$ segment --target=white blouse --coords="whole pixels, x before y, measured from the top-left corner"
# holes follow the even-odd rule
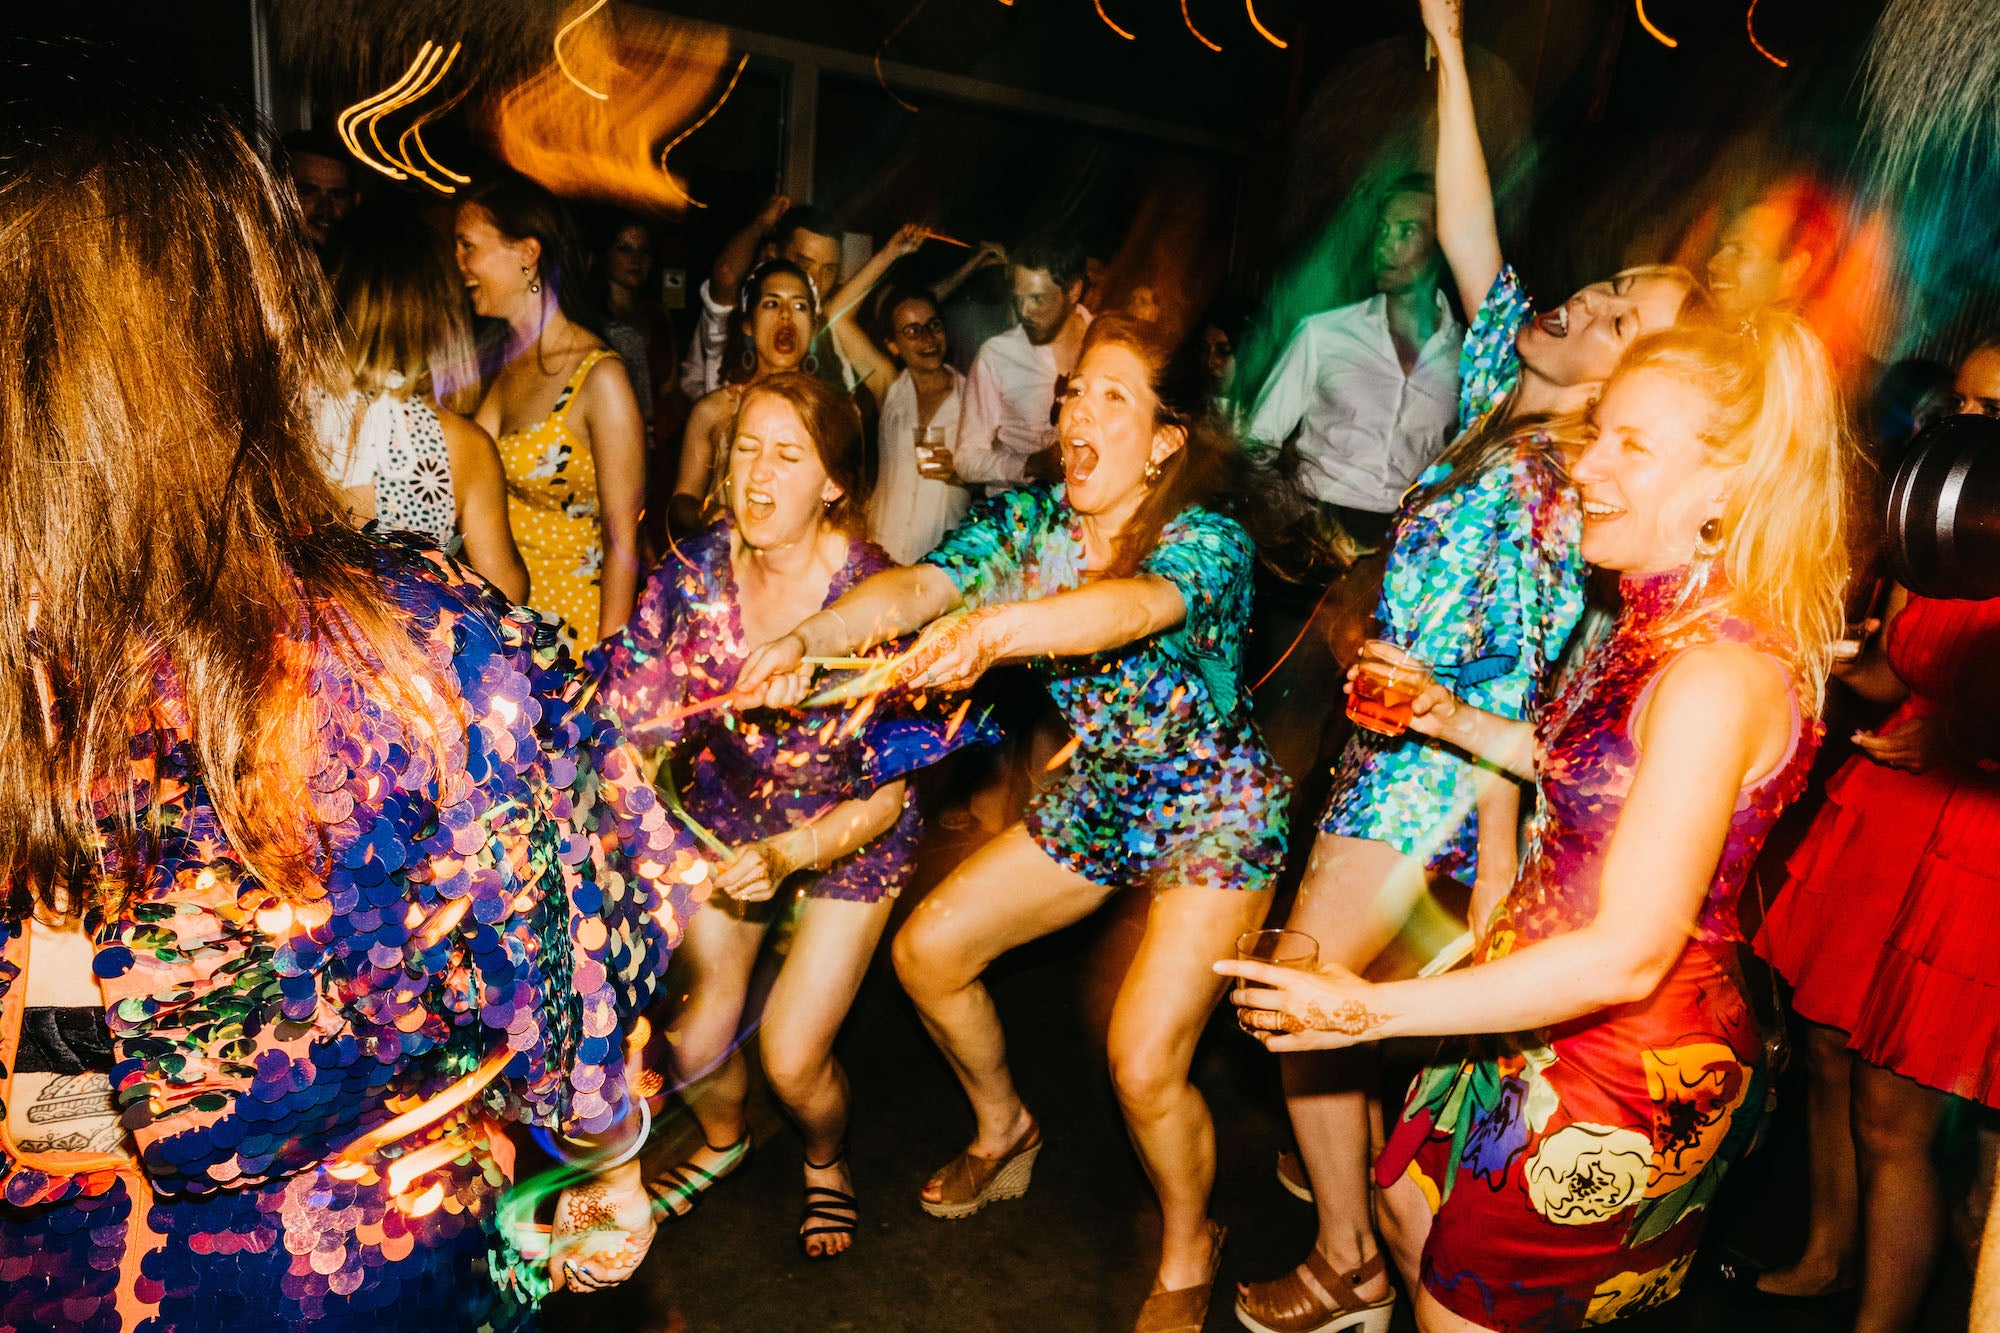
[[[878,421],[879,466],[876,486],[868,508],[868,536],[900,563],[909,564],[926,555],[967,512],[971,497],[964,487],[922,476],[918,467],[918,391],[909,370],[902,371],[884,397]],[[952,377],[952,390],[935,410],[929,425],[942,428],[946,450],[955,448],[963,377],[947,365]]]

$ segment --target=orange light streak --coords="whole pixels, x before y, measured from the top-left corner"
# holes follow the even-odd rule
[[[1751,45],[1761,55],[1780,68],[1788,68],[1788,62],[1775,55],[1759,41],[1754,28],[1754,16],[1758,0],[1750,0],[1746,15],[1746,32]]]
[[[1664,32],[1651,22],[1645,10],[1644,0],[1634,0],[1636,13],[1638,20],[1648,33],[1668,48],[1676,48],[1679,44],[1677,40]]]
[[[425,1216],[434,1211],[441,1205],[444,1197],[444,1191],[442,1181],[431,1186],[404,1210],[407,1216],[414,1218]]]
[[[420,174],[406,162],[395,156],[382,144],[378,133],[381,121],[385,116],[412,104],[429,94],[442,79],[460,48],[455,45],[448,57],[442,57],[442,46],[433,47],[430,65],[416,87],[374,110],[365,119],[370,141],[384,159],[394,161],[409,174]]]
[[[661,171],[667,172],[666,159],[671,150],[707,123],[729,99],[748,64],[749,58],[747,54],[742,57],[719,98],[699,119],[671,140],[661,150],[658,159]],[[682,192],[691,207],[706,208],[705,204]],[[678,557],[679,553],[676,545],[675,552]]]
[[[1188,0],[1181,0],[1181,8],[1185,25],[1190,33],[1202,44],[1212,51],[1219,52],[1223,49],[1220,44],[1213,41],[1196,28],[1192,21],[1188,5]]]
[[[1073,735],[1068,742],[1052,755],[1045,766],[1045,772],[1054,772],[1065,764],[1073,756],[1080,746],[1080,735]]]
[[[1102,0],[1093,0],[1097,14],[1112,31],[1128,41],[1135,40],[1135,34],[1122,28],[1111,19],[1103,7]]]
[[[943,738],[948,743],[960,728],[970,707],[971,701],[969,697],[963,700],[951,716]]]
[[[1262,23],[1257,14],[1255,7],[1255,0],[1245,0],[1246,10],[1249,20],[1258,33],[1271,44],[1279,49],[1288,49],[1288,42],[1280,38]]]
[[[592,4],[582,13],[561,27],[556,34],[553,41],[554,58],[563,75],[576,87],[591,97],[600,101],[608,101],[609,94],[592,88],[581,81],[569,67],[563,56],[562,43],[565,36],[588,19],[607,4],[609,0],[593,0]]]
[[[488,1056],[478,1067],[439,1093],[361,1136],[346,1147],[341,1154],[342,1161],[356,1162],[391,1143],[433,1123],[456,1110],[474,1097],[497,1077],[514,1055],[510,1048],[503,1047]]]
[[[973,249],[971,244],[951,236],[925,228],[922,233],[925,239],[933,240],[950,245],[967,249]]]
[[[420,950],[430,948],[453,930],[469,908],[471,900],[470,893],[453,900],[449,901],[418,930],[412,938]]]
[[[351,105],[336,116],[335,131],[352,155],[371,168],[393,179],[404,179],[405,175],[391,165],[378,162],[368,157],[353,132],[353,125],[363,117],[373,113],[378,106],[384,106],[419,81],[420,71],[427,62],[434,45],[427,40],[419,49],[418,55],[400,77],[386,89]]]
[[[426,41],[402,76],[383,91],[353,104],[336,116],[336,132],[355,159],[394,180],[416,179],[443,194],[453,193],[456,187],[434,178],[410,157],[411,144],[431,169],[457,184],[467,183],[471,178],[449,170],[436,161],[421,140],[421,126],[457,103],[458,97],[422,116],[402,134],[393,153],[380,141],[379,130],[382,119],[419,101],[438,87],[463,47],[457,43],[448,51],[439,44]],[[375,153],[368,152],[363,143],[364,132]]]
[[[925,6],[929,0],[918,0],[911,10],[883,39],[876,49],[873,58],[873,66],[878,83],[886,95],[904,110],[913,113],[920,111],[917,106],[903,99],[890,87],[882,70],[882,55],[889,45],[910,23]],[[1011,0],[1002,1],[1011,4]]]

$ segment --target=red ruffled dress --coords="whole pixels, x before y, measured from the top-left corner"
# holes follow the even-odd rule
[[[1766,1073],[1762,1042],[1737,976],[1738,897],[1768,831],[1781,809],[1801,791],[1820,728],[1794,707],[1791,751],[1772,773],[1740,792],[1732,824],[1689,941],[1653,995],[1535,1032],[1475,1038],[1464,1059],[1435,1063],[1418,1076],[1375,1169],[1378,1185],[1411,1179],[1435,1213],[1420,1265],[1424,1287],[1445,1307],[1483,1327],[1513,1333],[1577,1328],[1619,1319],[1671,1299],[1682,1287],[1720,1180],[1754,1138]],[[1683,652],[1720,641],[1748,645],[1790,673],[1794,659],[1775,635],[1733,616],[1719,599],[1691,609],[1681,606],[1685,571],[1624,578],[1620,622],[1591,651],[1537,723],[1539,802],[1519,876],[1489,926],[1477,961],[1487,961],[1581,928],[1596,917],[1605,855],[1641,761],[1633,726],[1662,672]]]
[[[1934,1088],[2000,1108],[2000,867],[2000,776],[1960,762],[1911,774],[1856,755],[1829,782],[1826,804],[1787,867],[1788,877],[1757,938],[1756,947],[1795,988],[1793,1007],[1800,1017],[1850,1033],[1849,1047],[1864,1059]],[[2000,602],[1912,599],[1885,633],[1889,662],[1912,694],[1881,729],[1885,734],[1912,717],[1946,712],[1955,698],[1989,710],[2000,702]]]

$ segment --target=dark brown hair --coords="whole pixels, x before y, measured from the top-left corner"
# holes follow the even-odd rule
[[[533,238],[541,244],[539,280],[554,292],[560,312],[573,323],[596,335],[602,332],[602,312],[598,309],[570,210],[556,195],[526,177],[509,171],[479,186],[465,196],[460,207],[477,206],[486,212],[500,233],[514,243]]]
[[[731,440],[751,402],[759,396],[776,396],[793,407],[812,442],[825,473],[843,492],[829,508],[827,518],[843,531],[855,536],[865,530],[865,517],[871,486],[864,468],[863,430],[859,412],[852,400],[813,374],[801,371],[778,372],[754,383],[744,391],[730,433]]]
[[[310,405],[320,390],[345,387],[325,290],[292,198],[221,107],[141,82],[127,65],[89,50],[14,43],[0,47],[0,346],[0,577],[0,916],[17,921],[36,910],[61,918],[122,904],[166,787],[133,784],[130,757],[142,743],[160,752],[176,732],[189,739],[195,770],[234,853],[276,894],[307,896],[317,882],[317,837],[304,781],[317,761],[305,668],[326,649],[389,681],[436,674],[405,634],[372,572],[373,547],[346,524],[341,501],[320,474]],[[161,679],[176,681],[185,717],[164,714]],[[121,869],[118,883],[105,879],[106,851]]]

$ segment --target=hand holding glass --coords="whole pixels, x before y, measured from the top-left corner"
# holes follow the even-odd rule
[[[1349,683],[1348,718],[1363,727],[1389,737],[1402,735],[1410,724],[1412,702],[1432,680],[1431,664],[1383,640],[1369,640],[1364,644]]]
[[[1317,941],[1304,932],[1280,929],[1266,929],[1243,933],[1236,941],[1236,955],[1239,960],[1264,963],[1269,965],[1314,973],[1318,968]],[[1238,1021],[1245,1031],[1256,1031],[1244,1022],[1243,1010],[1238,1010]],[[1251,983],[1239,982],[1243,986]]]

